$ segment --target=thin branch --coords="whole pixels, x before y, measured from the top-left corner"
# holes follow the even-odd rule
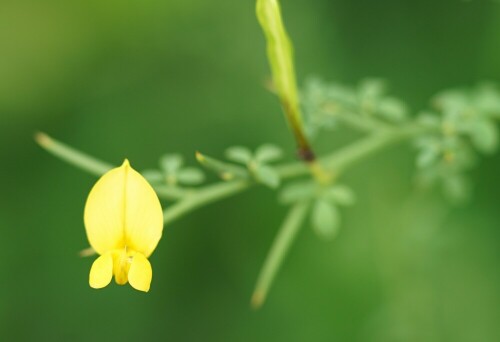
[[[294,64],[293,47],[283,22],[279,1],[275,0],[257,0],[256,9],[257,17],[267,42],[267,55],[273,77],[273,81],[280,99],[284,113],[297,145],[297,157],[307,165],[311,174],[316,181],[321,184],[326,184],[330,183],[333,177],[316,158],[315,152],[307,136],[303,121],[296,82],[296,74]]]
[[[251,302],[252,307],[256,309],[260,308],[265,301],[269,290],[277,273],[301,226],[308,212],[309,203],[302,202],[294,205],[288,213],[283,224],[277,234],[269,251],[259,275],[252,297]]]
[[[342,148],[331,154],[321,158],[321,162],[336,176],[358,162],[389,145],[414,137],[424,132],[424,128],[417,126],[408,126],[395,132],[374,134]],[[200,207],[243,191],[258,183],[247,181],[232,181],[230,182],[222,182],[205,186],[197,189],[191,189],[183,192],[167,193],[168,189],[160,186],[155,189],[160,197],[169,200],[177,198],[177,202],[167,208],[164,212],[164,219],[167,224]],[[99,176],[111,169],[112,165],[85,154],[54,139],[43,133],[38,133],[34,138],[44,149],[63,160],[92,174]],[[275,167],[278,173],[282,179],[293,178],[310,174],[310,170],[303,162],[294,162]]]
[[[425,132],[429,128],[414,125],[410,125],[406,127],[380,133],[375,133],[337,150],[330,154],[320,158],[321,162],[332,172],[337,176],[347,168],[368,156],[384,148],[389,145],[415,137]],[[292,178],[307,175],[309,171],[305,165],[295,162],[276,166],[276,170],[280,174],[281,178]]]
[[[99,176],[113,168],[114,166],[84,153],[69,146],[52,138],[46,134],[41,132],[35,133],[35,141],[43,148],[50,153],[71,164],[94,175]]]
[[[164,212],[164,220],[165,224],[168,224],[190,212],[200,207],[224,198],[226,198],[242,191],[249,187],[251,183],[244,181],[232,181],[230,182],[222,182],[206,186],[189,195],[167,208]]]
[[[391,131],[395,127],[387,123],[379,120],[372,116],[364,115],[366,116],[361,116],[353,112],[333,112],[329,115],[334,118],[355,129],[368,132],[376,132]]]

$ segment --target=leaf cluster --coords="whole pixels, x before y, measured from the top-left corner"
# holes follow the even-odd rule
[[[337,124],[348,116],[356,116],[366,120],[379,120],[390,123],[401,123],[408,119],[408,110],[406,104],[401,100],[389,94],[387,84],[384,80],[371,78],[362,80],[357,86],[353,87],[348,86],[338,83],[327,83],[317,78],[311,78],[306,82],[301,94],[301,101],[304,111],[307,128],[310,135],[315,136],[319,131],[335,128]]]
[[[246,180],[252,180],[274,189],[280,186],[281,178],[277,171],[270,163],[277,161],[283,157],[283,153],[282,149],[275,145],[271,144],[262,144],[253,153],[250,148],[242,146],[233,146],[228,148],[225,153],[225,156],[228,161],[221,161],[197,152],[197,159],[201,165],[217,174],[222,179],[227,181],[235,179]]]
[[[498,149],[499,139],[496,121],[500,118],[500,93],[496,87],[490,84],[482,84],[470,89],[460,89],[444,91],[436,95],[431,102],[432,110],[420,113],[417,120],[422,125],[429,128],[428,133],[416,139],[415,144],[418,151],[416,162],[418,170],[418,180],[423,186],[440,185],[446,197],[454,203],[461,203],[468,199],[471,189],[471,184],[467,176],[467,171],[474,167],[481,154],[488,155],[493,153]]]
[[[198,185],[204,182],[206,178],[204,173],[199,168],[188,166],[184,166],[184,159],[182,155],[178,154],[166,154],[161,156],[159,162],[159,169],[151,169],[143,171],[142,173],[145,178],[154,185],[158,185],[162,184],[170,186],[175,186],[184,185],[191,186]]]
[[[339,230],[341,223],[341,214],[339,208],[341,206],[349,206],[355,204],[355,195],[351,188],[345,185],[339,184],[324,187],[311,180],[299,181],[288,184],[280,193],[279,198],[282,203],[287,205],[307,201],[313,203],[311,215],[311,226],[318,235],[323,238],[332,238],[336,236]]]

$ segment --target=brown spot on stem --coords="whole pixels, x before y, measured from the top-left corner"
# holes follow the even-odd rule
[[[309,163],[313,162],[316,158],[314,153],[311,149],[307,147],[307,148],[300,147],[297,151],[297,155],[299,159],[308,163]]]

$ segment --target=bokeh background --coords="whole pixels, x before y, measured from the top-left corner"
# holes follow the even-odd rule
[[[342,232],[335,241],[321,241],[305,226],[288,257],[264,307],[256,313],[248,305],[258,270],[287,209],[277,203],[274,192],[260,188],[204,208],[166,227],[162,241],[151,259],[154,271],[153,287],[148,295],[114,284],[99,292],[88,287],[88,274],[93,258],[80,259],[76,252],[88,246],[82,220],[83,204],[95,178],[58,160],[37,147],[32,138],[38,129],[104,160],[117,164],[127,156],[138,170],[154,167],[163,152],[182,152],[193,166],[195,149],[219,157],[228,145],[241,144],[255,147],[265,141],[283,146],[292,160],[294,146],[276,100],[263,86],[269,74],[264,48],[264,40],[254,15],[254,0],[147,0],[139,1],[89,0],[60,1],[0,0],[0,339],[7,341],[339,341],[500,341],[500,213],[498,206],[500,155],[487,156],[472,174],[475,184],[475,198],[466,206],[451,209],[438,195],[413,192],[413,153],[410,147],[393,147],[353,168],[344,180],[358,192],[358,205],[345,211]],[[296,47],[297,70],[301,81],[309,74],[351,84],[368,75],[389,79],[395,94],[407,100],[413,110],[426,107],[429,97],[444,88],[473,84],[481,79],[500,81],[500,2],[491,0],[385,1],[317,0],[282,0],[285,20]],[[339,147],[335,136],[325,136],[316,145],[321,152]]]

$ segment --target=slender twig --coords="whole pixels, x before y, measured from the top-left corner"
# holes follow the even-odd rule
[[[305,218],[308,211],[309,203],[305,202],[300,202],[291,207],[269,251],[259,275],[255,289],[251,299],[252,308],[259,309],[264,302],[271,285],[281,265]]]
[[[412,138],[424,132],[424,128],[417,126],[409,126],[406,128],[402,128],[395,132],[376,134],[369,136],[338,150],[331,154],[321,158],[321,162],[325,165],[332,174],[338,176],[348,168],[374,153],[389,145]],[[155,189],[160,197],[171,201],[176,196],[179,200],[164,211],[164,221],[169,223],[193,211],[198,208],[223,198],[229,197],[246,189],[258,183],[248,181],[233,181],[229,182],[222,182],[205,186],[197,189],[191,189],[186,191],[167,194],[168,189],[160,186]],[[71,164],[92,174],[100,176],[114,166],[97,159],[64,144],[43,133],[38,133],[35,138],[38,143],[50,153]],[[308,175],[311,171],[303,162],[294,162],[275,167],[278,173],[282,179],[294,178]]]
[[[162,198],[166,200],[178,200],[196,193],[197,189],[193,188],[183,188],[178,186],[160,185],[153,185],[154,188],[158,196],[158,197]]]
[[[330,169],[334,169],[337,175],[343,173],[345,169],[352,166],[370,155],[390,145],[413,138],[422,134],[429,130],[429,128],[415,125],[411,125],[395,129],[390,132],[385,132],[373,134],[372,135],[346,147],[324,158],[324,164]]]
[[[35,133],[35,140],[39,145],[50,153],[71,164],[94,175],[99,176],[113,168],[114,166],[108,163],[86,154],[71,147],[52,138],[46,134],[41,132]]]
[[[375,133],[339,149],[332,153],[320,158],[321,162],[332,172],[338,177],[341,172],[355,163],[364,159],[365,157],[378,151],[389,145],[416,137],[430,128],[414,125],[408,125],[407,127],[394,129],[390,131],[379,133]],[[276,170],[280,174],[281,178],[292,178],[307,175],[309,171],[303,164],[295,162],[276,166]]]
[[[222,182],[205,186],[197,189],[180,189],[174,193],[169,193],[166,187],[156,189],[159,196],[168,199],[178,199],[175,203],[167,207],[164,212],[164,223],[168,224],[199,208],[219,200],[229,197],[245,190],[258,183],[246,180]],[[329,171],[337,177],[348,168],[374,153],[389,145],[412,138],[425,132],[425,129],[419,126],[408,126],[397,130],[374,134],[353,143],[321,159],[322,163],[327,166]],[[307,213],[308,204],[302,203],[293,207],[287,217],[270,250],[260,274],[252,299],[252,306],[257,309],[264,303],[268,291],[283,260]],[[103,162],[55,140],[40,132],[36,137],[36,141],[45,149],[65,161],[95,175],[100,175],[112,168],[110,164]],[[310,169],[301,161],[275,167],[278,173],[282,179],[304,176],[310,173]]]
[[[215,201],[228,197],[244,190],[249,187],[251,183],[244,181],[232,181],[228,182],[218,183],[206,186],[189,195],[167,208],[164,212],[164,220],[165,224],[170,223],[188,213],[200,207]]]
[[[368,132],[377,132],[390,131],[395,127],[387,123],[379,120],[372,116],[361,116],[353,111],[351,112],[329,112],[330,116],[347,125],[355,129]]]

